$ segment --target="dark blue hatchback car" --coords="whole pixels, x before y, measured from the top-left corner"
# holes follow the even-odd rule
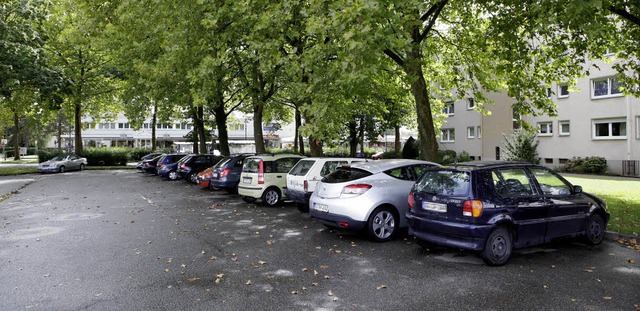
[[[464,249],[480,251],[482,259],[489,265],[497,266],[505,264],[509,258],[513,248],[525,247],[548,242],[560,237],[583,237],[586,243],[596,245],[602,241],[609,217],[604,200],[583,192],[581,186],[574,186],[552,170],[533,164],[514,162],[469,162],[447,167],[428,169],[416,183],[409,194],[409,209],[406,215],[409,226],[409,234],[422,241]]]
[[[158,176],[172,180],[176,180],[180,177],[177,171],[178,167],[178,162],[186,156],[186,154],[167,154],[163,156],[158,160],[157,167],[157,172]]]

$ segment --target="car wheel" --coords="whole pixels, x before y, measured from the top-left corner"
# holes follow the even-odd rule
[[[481,254],[483,261],[490,266],[500,266],[505,264],[508,260],[511,254],[512,248],[512,236],[508,229],[504,227],[498,227],[492,231],[486,241],[485,246]]]
[[[59,170],[60,173],[64,173],[65,171],[65,166],[63,165],[61,166],[60,166],[58,170]]]
[[[169,171],[168,178],[171,180],[177,180],[178,178],[178,173],[175,171],[171,171],[170,173]]]
[[[79,171],[83,171],[85,167],[85,165],[83,164],[81,164],[79,169],[81,170]]]
[[[276,206],[279,202],[281,197],[280,193],[277,188],[267,188],[269,189],[265,190],[261,198],[263,205],[271,207]]]
[[[296,203],[296,206],[298,210],[302,213],[308,213],[309,211],[309,206],[308,204],[300,203]]]
[[[195,173],[190,173],[188,176],[188,180],[192,183],[197,184],[197,174]]]
[[[591,245],[597,245],[601,243],[604,237],[605,233],[605,225],[603,220],[601,216],[597,214],[593,214],[589,219],[586,226],[585,230],[586,234],[585,233],[586,242]]]
[[[389,241],[394,237],[398,227],[398,218],[394,212],[390,208],[386,207],[382,207],[375,210],[371,215],[368,221],[368,230],[370,235],[375,241],[382,242]]]
[[[242,200],[247,203],[252,203],[256,201],[257,199],[252,197],[244,196],[242,196]]]

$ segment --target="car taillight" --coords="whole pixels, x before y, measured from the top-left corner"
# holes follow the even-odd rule
[[[264,164],[263,160],[260,160],[259,165],[258,182],[258,184],[264,184]]]
[[[482,213],[483,205],[481,201],[479,200],[468,200],[464,202],[463,207],[463,216],[470,216],[475,218],[479,217]]]
[[[306,180],[305,179],[303,183],[304,191],[307,192],[308,192],[308,181]]]
[[[408,198],[408,206],[411,210],[414,207],[415,203],[414,197],[412,193],[409,193]]]
[[[181,169],[186,169],[187,168],[186,164],[182,164],[181,167]]]
[[[345,186],[342,191],[343,194],[354,194],[359,195],[364,193],[369,190],[372,186],[367,184],[354,184],[346,186]]]
[[[219,179],[220,178],[226,177],[230,172],[230,169],[229,168],[225,168],[227,169],[222,170],[219,175]]]
[[[162,161],[161,163],[160,161],[157,165],[158,167],[162,167],[163,165]]]

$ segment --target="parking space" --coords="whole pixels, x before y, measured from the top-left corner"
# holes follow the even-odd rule
[[[205,190],[184,181],[169,181],[130,170],[116,171],[88,171],[15,178],[34,180],[0,203],[0,280],[0,309],[88,310],[261,310],[271,308],[282,310],[376,310],[477,309],[638,310],[640,303],[640,254],[609,239],[596,248],[569,241],[516,251],[506,266],[494,268],[486,266],[476,254],[442,247],[423,248],[405,235],[387,243],[377,243],[362,235],[331,230],[300,213],[292,203],[270,208],[244,202],[236,195]]]

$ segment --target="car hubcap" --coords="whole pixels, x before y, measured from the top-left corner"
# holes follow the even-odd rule
[[[493,254],[495,258],[503,258],[506,252],[506,245],[505,241],[503,237],[496,237],[493,241],[491,245],[492,250],[492,254]]]
[[[193,183],[197,183],[197,176],[194,174],[192,174],[190,178],[191,182]]]
[[[590,232],[591,234],[592,240],[596,241],[600,239],[601,231],[600,223],[597,221],[592,221],[590,227]]]
[[[172,172],[169,173],[169,178],[173,180],[176,179],[177,175],[176,177],[177,173],[172,171]]]
[[[277,203],[278,199],[278,196],[276,192],[274,191],[269,191],[266,195],[266,200],[269,205],[273,205],[273,204]]]
[[[385,239],[389,237],[393,232],[395,225],[395,220],[393,216],[390,212],[385,211],[377,214],[373,221],[373,231],[376,236],[381,239]]]

